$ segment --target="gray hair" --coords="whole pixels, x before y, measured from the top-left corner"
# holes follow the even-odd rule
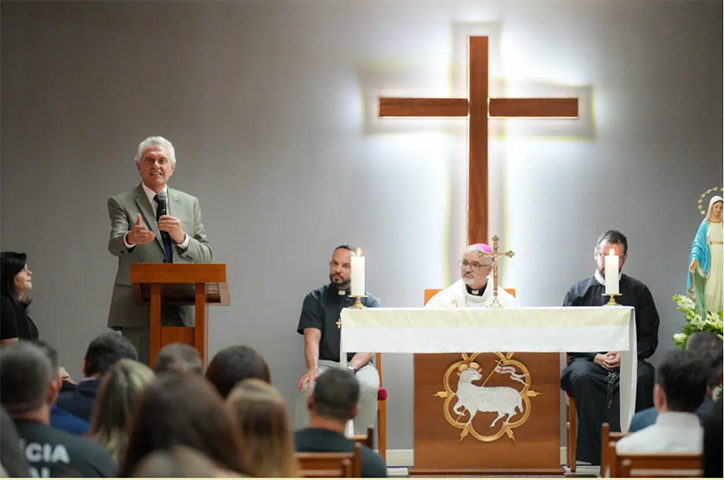
[[[26,341],[21,341],[1,347],[0,352],[0,401],[11,416],[36,411],[44,405],[47,398],[48,390],[52,381],[57,378],[57,372],[48,356],[38,347]]]
[[[143,152],[147,149],[154,146],[161,146],[166,148],[169,152],[171,163],[175,166],[176,162],[175,149],[171,142],[165,138],[161,136],[150,136],[141,142],[138,147],[137,153],[135,157],[135,162],[138,166],[142,158]]]
[[[464,251],[462,255],[469,253],[492,253],[493,251],[491,247],[486,244],[477,243],[479,244],[472,244],[467,246]],[[483,263],[486,266],[490,266],[492,263],[492,259],[487,257],[479,256],[485,259]]]

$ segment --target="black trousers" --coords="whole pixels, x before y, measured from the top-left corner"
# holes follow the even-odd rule
[[[616,386],[612,407],[608,408],[606,399],[608,370],[585,358],[576,357],[572,359],[562,373],[561,382],[561,389],[572,394],[575,404],[578,418],[577,447],[577,459],[595,465],[601,465],[601,429],[603,422],[610,423],[612,431],[620,431],[620,391]],[[639,360],[637,371],[637,391],[635,407],[636,412],[653,406],[653,395],[655,371],[653,366],[643,360]]]

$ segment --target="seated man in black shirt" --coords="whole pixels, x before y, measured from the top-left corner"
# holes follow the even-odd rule
[[[297,329],[298,333],[304,335],[305,346],[304,352],[307,369],[298,382],[299,393],[295,407],[294,422],[294,430],[307,427],[310,423],[307,408],[307,396],[318,376],[327,369],[340,367],[340,329],[338,325],[341,311],[353,305],[355,301],[350,297],[351,289],[351,265],[354,249],[349,245],[341,245],[334,250],[330,263],[329,284],[312,291],[306,296]],[[371,361],[374,353],[347,353],[347,369],[355,374],[361,389],[359,414],[354,424],[355,434],[364,434],[370,426],[374,426],[376,420],[379,385],[379,374]],[[366,297],[361,299],[362,304],[369,308],[380,308],[380,301],[373,295],[365,290]]]
[[[24,340],[4,347],[0,351],[0,401],[12,418],[15,424],[21,439],[21,447],[25,454],[33,477],[114,477],[116,473],[116,463],[105,449],[96,443],[50,427],[50,409],[60,390],[62,381],[58,371],[57,358],[53,350],[47,349],[55,359],[51,359],[42,349]]]
[[[611,250],[619,259],[618,271],[608,273],[619,276],[619,286],[620,296],[615,300],[621,305],[635,307],[637,350],[637,390],[635,410],[639,411],[653,406],[654,368],[646,361],[656,350],[658,343],[659,317],[650,290],[641,282],[620,272],[628,256],[628,246],[626,237],[618,231],[611,230],[599,235],[594,252],[597,268],[593,275],[573,285],[566,294],[564,305],[577,307],[586,306],[601,307],[609,300],[605,296],[605,257]],[[601,427],[604,422],[610,423],[612,431],[620,431],[620,413],[619,385],[620,351],[600,352],[570,353],[571,358],[561,377],[561,388],[573,395],[578,417],[578,436],[577,459],[595,465],[601,465]]]
[[[138,360],[138,354],[131,341],[117,333],[109,331],[98,336],[89,344],[83,363],[83,373],[86,378],[78,384],[75,390],[61,393],[58,397],[57,403],[58,407],[83,420],[90,423],[97,392],[100,386],[102,376],[117,362],[122,359]]]
[[[360,393],[359,383],[352,373],[341,369],[328,369],[318,377],[313,393],[308,399],[308,406],[310,414],[310,427],[299,431],[295,433],[296,451],[301,452],[354,452],[355,442],[345,437],[344,433],[347,422],[355,417],[359,409],[358,405]],[[361,456],[362,460],[362,477],[378,478],[388,476],[385,463],[381,456],[366,446],[362,446]]]

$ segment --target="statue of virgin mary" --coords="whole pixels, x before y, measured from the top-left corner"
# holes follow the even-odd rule
[[[710,201],[706,216],[702,222],[693,241],[689,261],[689,271],[687,285],[687,292],[694,297],[697,307],[697,312],[705,319],[707,311],[717,313],[723,309],[724,284],[722,278],[723,260],[724,232],[722,220],[722,211],[723,199],[719,196],[713,196]]]

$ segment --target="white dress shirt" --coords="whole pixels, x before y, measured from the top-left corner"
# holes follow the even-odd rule
[[[618,454],[635,453],[663,453],[667,452],[694,453],[702,453],[703,443],[703,432],[699,418],[696,413],[676,412],[660,412],[654,425],[648,427],[623,438],[616,443],[616,450]]]

